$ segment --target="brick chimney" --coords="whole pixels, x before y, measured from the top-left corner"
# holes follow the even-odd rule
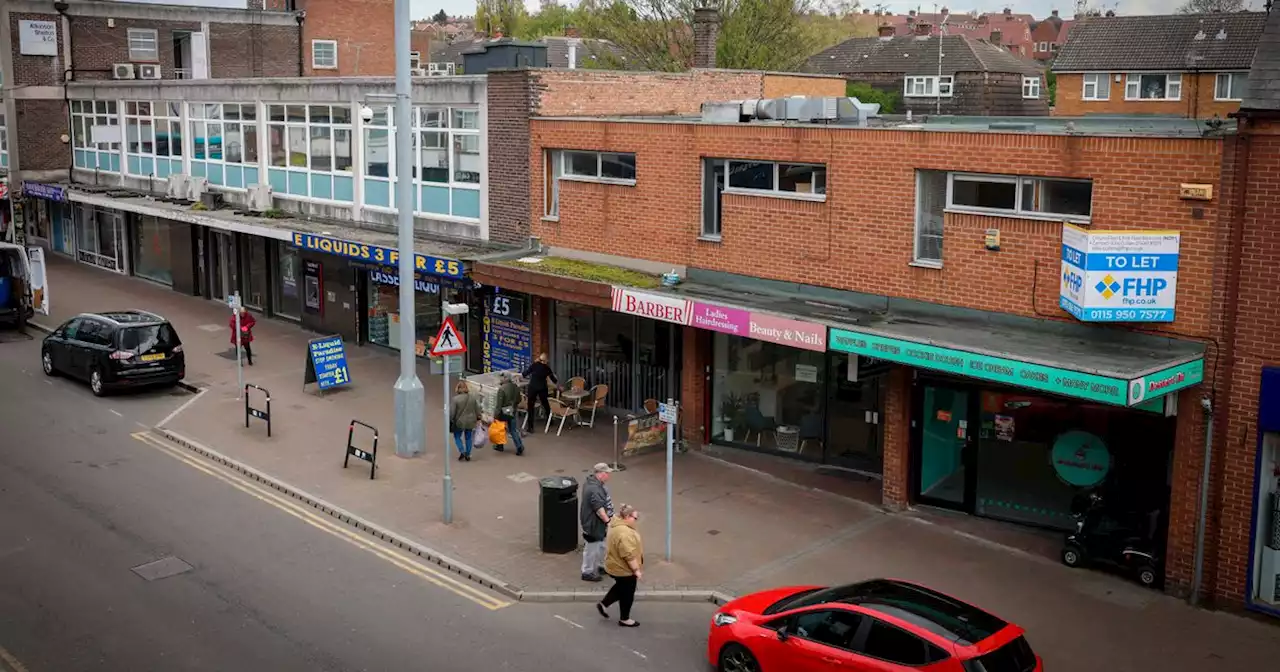
[[[1059,17],[1059,10],[1054,9],[1051,13],[1052,17]]]
[[[988,39],[989,43],[1000,47],[1002,40],[1002,30],[992,30]]]
[[[927,22],[919,22],[915,24],[914,33],[917,36],[931,36],[933,25]]]
[[[693,67],[709,69],[716,67],[716,49],[720,16],[716,8],[707,6],[700,6],[695,9],[693,20],[694,52]]]
[[[1012,9],[1007,7],[1002,11],[1006,21],[1014,20],[1013,19]]]
[[[892,38],[895,34],[895,28],[890,24],[886,23],[880,25],[878,28],[878,34],[880,38]]]

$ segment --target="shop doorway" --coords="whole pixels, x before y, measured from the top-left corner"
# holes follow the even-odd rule
[[[236,258],[236,247],[234,233],[209,229],[209,266],[211,294],[210,298],[221,301],[225,301],[236,292],[239,287]]]
[[[881,439],[881,414],[884,384],[889,368],[885,363],[876,364],[857,355],[831,352],[829,356],[826,440],[824,444],[822,463],[870,474],[881,474],[883,470],[883,453]],[[801,426],[802,441],[807,428]]]
[[[920,396],[921,408],[916,420],[919,446],[919,463],[917,484],[920,501],[972,511],[970,482],[973,471],[968,463],[971,459],[969,424],[969,408],[970,396],[968,391],[936,386],[925,386]]]

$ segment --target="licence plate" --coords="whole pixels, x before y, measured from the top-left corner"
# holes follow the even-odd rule
[[[144,362],[157,361],[165,359],[165,354],[160,353],[144,355],[139,359]]]

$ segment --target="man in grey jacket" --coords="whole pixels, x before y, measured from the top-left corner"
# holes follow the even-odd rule
[[[580,519],[585,543],[580,577],[585,581],[598,582],[602,580],[602,572],[605,556],[608,525],[614,513],[613,503],[606,484],[613,470],[605,463],[598,463],[592,467],[592,473],[585,479],[582,485]]]

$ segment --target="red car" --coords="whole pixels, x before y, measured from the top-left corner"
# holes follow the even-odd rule
[[[1026,642],[1023,629],[975,607],[922,586],[895,580],[879,579],[837,587],[803,586],[773,589],[745,596],[726,604],[713,616],[708,645],[708,661],[719,672],[922,672],[1043,672],[1043,663]]]

